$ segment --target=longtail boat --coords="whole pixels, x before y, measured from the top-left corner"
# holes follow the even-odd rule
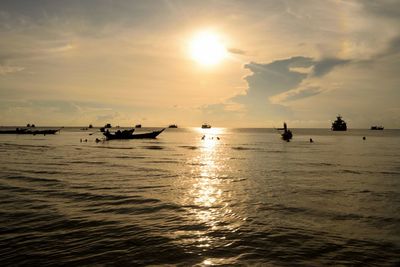
[[[164,129],[147,133],[133,134],[134,130],[135,129],[120,131],[118,131],[114,133],[110,133],[109,131],[104,132],[103,134],[106,138],[108,140],[127,139],[153,139],[155,138],[165,130],[165,127]]]
[[[44,135],[49,134],[55,134],[62,129],[51,129],[37,130],[33,130],[21,128],[17,128],[14,130],[4,130],[0,131],[0,134],[29,134],[33,135],[42,134]]]

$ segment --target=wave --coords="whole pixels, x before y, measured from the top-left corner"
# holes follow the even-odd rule
[[[13,148],[44,148],[48,149],[51,148],[55,148],[55,147],[47,145],[39,145],[23,144],[16,144],[4,143],[0,143],[0,147]]]
[[[61,184],[65,183],[61,181],[56,179],[52,179],[37,177],[21,175],[13,175],[9,176],[5,176],[2,178],[6,179],[11,180],[28,181],[26,182],[40,183],[44,183],[48,185],[53,184],[53,185],[57,184]]]
[[[199,149],[199,146],[188,146],[184,145],[186,146],[179,146],[179,147],[191,150],[194,150]]]
[[[148,156],[133,156],[124,155],[120,156],[115,156],[115,158],[120,159],[145,159],[150,157]]]
[[[163,146],[151,145],[153,146],[142,146],[142,148],[152,150],[161,150],[166,148]]]
[[[231,147],[231,149],[238,150],[259,150],[259,148],[246,147],[240,146],[233,146],[235,147]]]
[[[342,173],[357,174],[362,174],[362,172],[360,171],[353,170],[347,169],[343,169],[339,171]]]
[[[123,150],[127,150],[136,149],[133,147],[121,147],[105,146],[92,146],[89,148],[100,149],[114,149],[118,150],[119,149]]]

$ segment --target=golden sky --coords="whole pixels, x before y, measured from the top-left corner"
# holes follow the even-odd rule
[[[98,1],[0,1],[0,125],[23,125],[30,122],[39,125],[102,125],[107,122],[129,126],[138,123],[150,126],[161,126],[173,123],[184,126],[198,126],[205,121],[217,127],[273,127],[285,120],[293,127],[328,127],[338,113],[342,114],[352,128],[381,124],[388,128],[400,128],[399,74],[400,64],[400,2],[391,0],[381,1],[227,1],[119,1],[102,0]]]

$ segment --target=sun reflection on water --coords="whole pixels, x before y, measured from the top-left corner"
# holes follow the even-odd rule
[[[209,235],[209,231],[224,230],[235,230],[233,229],[225,229],[231,227],[226,222],[226,218],[233,212],[229,207],[229,202],[226,187],[228,183],[225,179],[228,166],[226,153],[224,151],[223,138],[224,128],[215,128],[213,129],[197,129],[201,136],[198,142],[199,152],[190,160],[193,162],[192,177],[191,176],[192,184],[188,192],[187,201],[191,203],[192,208],[190,212],[193,216],[193,220],[198,223],[207,225],[209,230],[205,232],[198,232],[196,243],[199,248],[210,247],[215,246],[226,238],[223,236],[216,238]]]
[[[186,215],[185,222],[190,226],[189,229],[176,231],[174,237],[183,245],[189,249],[194,253],[199,253],[203,256],[206,251],[221,248],[225,249],[233,244],[228,236],[238,230],[244,222],[237,210],[233,206],[236,202],[237,190],[235,180],[235,176],[232,176],[232,167],[229,162],[231,156],[231,152],[224,141],[224,136],[225,129],[221,128],[215,128],[211,129],[196,129],[198,136],[193,145],[196,149],[191,151],[191,156],[186,162],[188,167],[179,181],[179,186],[182,190],[182,194],[179,199],[183,202],[182,204],[186,209]],[[206,258],[203,265],[212,265],[216,262],[224,263],[229,262],[229,258]],[[194,246],[196,249],[192,250]]]

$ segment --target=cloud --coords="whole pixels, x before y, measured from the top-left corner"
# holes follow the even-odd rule
[[[323,92],[323,91],[320,87],[312,86],[310,87],[302,88],[298,88],[270,97],[269,100],[270,102],[275,104],[279,104],[283,102],[292,101],[300,99],[317,95]]]
[[[332,71],[336,67],[343,66],[352,62],[353,60],[336,58],[328,58],[319,60],[309,57],[299,56],[276,60],[266,64],[251,62],[243,66],[251,72],[251,73],[243,79],[247,80],[248,88],[244,94],[238,95],[226,100],[225,103],[212,105],[206,107],[207,112],[216,113],[231,112],[241,113],[246,112],[249,117],[256,117],[261,118],[267,116],[272,116],[276,118],[283,117],[290,117],[293,113],[290,107],[286,105],[288,102],[315,96],[325,91],[319,86],[310,85],[310,80],[320,79]],[[240,107],[240,109],[230,108],[232,107]]]
[[[245,77],[249,87],[246,96],[239,96],[239,98],[254,98],[270,96],[276,94],[286,91],[295,87],[303,81],[307,76],[307,74],[299,71],[294,70],[294,68],[306,68],[312,66],[313,62],[312,58],[299,56],[287,59],[277,60],[267,64],[261,64],[253,62],[245,65],[244,67],[252,72],[252,74]]]
[[[377,54],[376,58],[386,57],[388,56],[392,56],[400,53],[400,35],[398,35],[387,42],[386,49],[381,52]]]
[[[13,73],[18,72],[24,70],[24,67],[16,66],[10,66],[4,65],[0,65],[0,75],[4,75]]]
[[[313,68],[313,76],[320,77],[330,72],[334,68],[338,66],[347,64],[351,62],[351,60],[347,60],[335,58],[326,58],[328,59],[323,59],[319,61],[316,61]]]
[[[382,0],[378,1],[372,0],[360,0],[359,2],[367,12],[376,15],[386,18],[391,17],[389,18],[393,18],[397,20],[400,16],[400,2],[395,0]]]
[[[236,48],[229,48],[228,51],[229,52],[233,54],[244,55],[246,54],[246,51]]]

